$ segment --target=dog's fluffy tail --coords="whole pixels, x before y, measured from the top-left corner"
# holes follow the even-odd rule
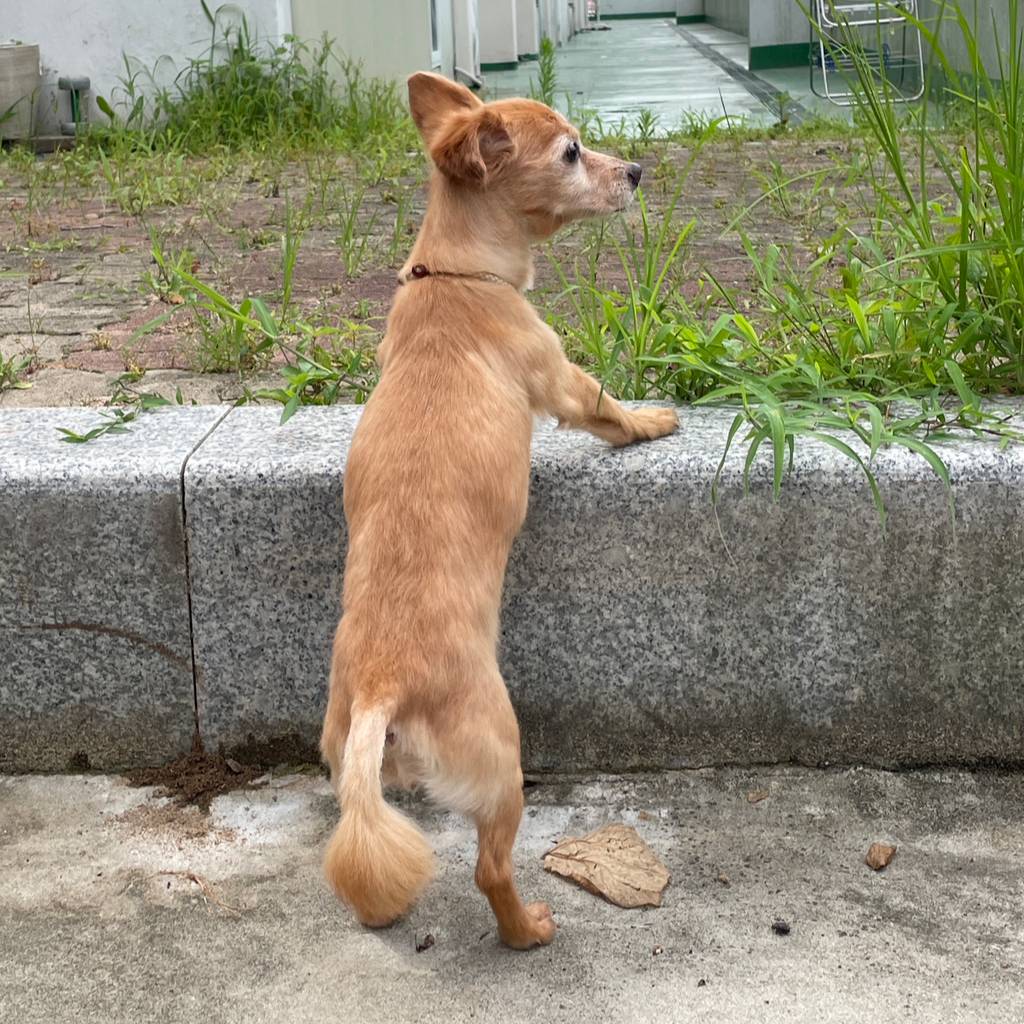
[[[376,927],[387,925],[408,910],[433,875],[433,852],[424,835],[411,820],[386,803],[382,790],[380,774],[389,715],[384,708],[355,710],[344,750],[339,789],[342,817],[327,846],[324,862],[324,872],[337,897],[351,906],[362,923]]]

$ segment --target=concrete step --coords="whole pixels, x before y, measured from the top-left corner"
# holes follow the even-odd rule
[[[339,1024],[418,1024],[480,1022],[574,1024],[591,1020],[660,1024],[862,1024],[876,1020],[918,1024],[1019,1024],[1024,1018],[1024,932],[1020,911],[1024,870],[1024,786],[1020,775],[934,771],[907,773],[772,768],[708,770],[647,776],[555,780],[530,788],[515,851],[515,871],[524,898],[547,900],[560,927],[551,946],[521,955],[501,948],[487,904],[474,887],[475,835],[470,823],[414,803],[410,808],[437,851],[438,876],[406,918],[385,930],[362,929],[335,901],[320,873],[323,844],[338,815],[325,778],[284,774],[260,788],[217,796],[207,817],[105,776],[0,778],[0,999],[4,1019],[18,1023],[135,1024]],[[618,821],[634,826],[672,873],[660,908],[622,910],[543,870],[542,857],[557,841]],[[876,874],[864,864],[865,851],[877,840],[899,847],[890,867]],[[772,931],[777,918],[791,926],[786,936]]]
[[[181,472],[188,455],[226,412],[223,408],[207,407],[141,417],[126,434],[115,434],[81,445],[62,441],[59,426],[83,433],[103,422],[99,409],[0,410],[0,771],[158,763],[190,748],[195,727],[187,565],[182,510]]]
[[[1018,563],[1024,540],[1024,449],[968,441],[943,443],[956,505],[920,457],[902,450],[880,451],[875,467],[890,516],[884,534],[860,470],[825,444],[801,443],[779,503],[772,502],[768,459],[758,457],[749,494],[742,492],[742,453],[729,457],[717,511],[709,494],[733,413],[687,408],[678,435],[618,452],[588,436],[539,427],[535,438],[530,512],[508,567],[500,660],[522,723],[525,767],[535,771],[625,770],[755,762],[908,764],[1024,763],[1024,581]],[[130,431],[77,447],[59,443],[53,425],[95,422],[95,412],[0,412],[0,575],[15,582],[0,594],[0,721],[9,737],[0,767],[57,769],[79,754],[100,768],[158,761],[191,741],[193,661],[200,735],[208,747],[259,760],[313,759],[325,694],[330,641],[337,619],[345,542],[342,502],[343,459],[360,410],[306,408],[281,427],[278,409],[164,410],[141,418]],[[158,499],[166,521],[154,525],[152,506]]]

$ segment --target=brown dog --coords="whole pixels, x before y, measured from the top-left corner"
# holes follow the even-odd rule
[[[551,414],[564,426],[585,429],[617,446],[666,435],[678,426],[671,408],[625,410],[565,356],[558,339],[521,294],[532,282],[530,246],[573,219],[624,209],[640,179],[640,167],[582,148],[578,133],[562,116],[536,101],[506,100],[485,105],[464,87],[425,72],[409,78],[410,109],[435,166],[424,224],[403,271],[379,354],[383,373],[355,433],[347,461],[344,500],[349,532],[342,615],[335,639],[329,697],[321,745],[344,814],[326,850],[325,870],[332,887],[366,925],[385,926],[407,910],[432,876],[433,852],[417,826],[385,802],[380,783],[421,785],[435,802],[473,818],[478,830],[477,884],[491,903],[503,942],[520,949],[550,942],[556,928],[546,903],[523,904],[514,885],[511,854],[523,807],[519,728],[496,659],[500,599],[507,558],[527,509],[531,436],[535,414]]]

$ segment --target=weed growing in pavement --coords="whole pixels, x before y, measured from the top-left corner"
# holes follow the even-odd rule
[[[351,278],[357,277],[372,252],[373,231],[379,216],[374,210],[368,217],[363,214],[363,206],[367,196],[367,187],[361,183],[351,188],[341,183],[336,191],[335,208],[337,212],[339,233],[335,240],[339,248],[346,274]]]
[[[535,81],[531,81],[528,94],[529,98],[539,101],[554,108],[557,91],[557,64],[555,43],[546,36],[541,39],[538,56],[537,75]]]
[[[144,291],[153,294],[163,301],[175,305],[183,303],[188,290],[182,277],[182,271],[193,272],[197,269],[198,263],[193,253],[186,248],[173,253],[165,251],[158,232],[150,228],[151,254],[156,270],[147,270],[144,274],[142,283]]]
[[[127,433],[132,423],[142,415],[173,404],[181,405],[185,404],[180,388],[176,391],[174,402],[160,395],[140,391],[134,386],[143,376],[143,371],[129,371],[118,378],[111,398],[107,401],[108,411],[101,412],[99,424],[82,433],[63,427],[56,428],[65,442],[77,444],[87,443],[109,434]]]
[[[16,355],[5,358],[0,351],[0,391],[18,389],[27,389],[32,385],[23,378],[31,368],[33,361],[32,356]]]

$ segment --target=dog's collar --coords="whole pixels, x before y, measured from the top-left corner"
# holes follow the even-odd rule
[[[487,271],[473,272],[464,272],[431,270],[423,264],[419,263],[413,265],[407,273],[398,273],[398,285],[403,285],[413,280],[418,280],[429,277],[442,278],[457,278],[479,280],[487,282],[505,284],[517,291],[521,291],[516,285],[499,275]]]

